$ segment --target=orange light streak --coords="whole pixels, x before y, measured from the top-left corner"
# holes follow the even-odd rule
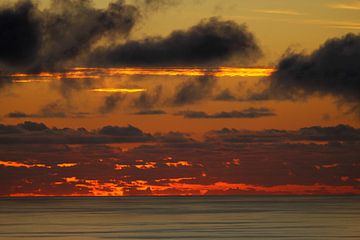
[[[11,77],[20,78],[27,78],[32,77],[50,79],[60,79],[64,78],[75,79],[95,79],[103,77],[113,77],[127,75],[138,75],[161,76],[196,76],[211,75],[217,77],[263,77],[271,75],[276,69],[269,67],[259,68],[261,67],[247,67],[249,68],[241,67],[230,67],[208,68],[189,68],[183,67],[153,68],[131,67],[125,67],[123,68],[73,68],[66,72],[43,72],[35,74],[19,73],[12,74]],[[15,80],[15,82],[24,83],[24,81]]]
[[[146,91],[146,89],[138,88],[140,89],[136,89],[120,88],[99,88],[95,89],[91,89],[90,91],[97,92],[114,93],[137,93]]]
[[[48,166],[44,164],[31,164],[21,163],[10,161],[0,161],[0,165],[6,167],[12,167],[21,168],[19,167],[28,168],[36,168],[34,167],[43,168],[51,168],[51,166]]]

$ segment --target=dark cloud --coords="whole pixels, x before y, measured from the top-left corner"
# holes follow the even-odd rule
[[[34,116],[32,114],[28,114],[23,112],[17,111],[13,111],[15,112],[11,112],[5,115],[5,117],[12,118],[30,118]]]
[[[103,114],[109,113],[115,110],[120,103],[121,102],[126,98],[126,95],[120,93],[116,93],[105,97],[105,99],[103,105],[99,108],[99,112]]]
[[[197,102],[207,98],[211,95],[216,84],[216,79],[214,76],[205,74],[205,75],[199,77],[193,80],[189,80],[183,83],[176,88],[177,90],[173,99],[172,98],[172,103],[175,105],[183,105]]]
[[[159,101],[161,97],[162,92],[162,88],[163,89],[161,85],[159,85],[155,87],[155,88],[152,92],[148,91],[141,93],[139,97],[135,99],[133,103],[134,107],[141,109],[150,109],[154,107]]]
[[[5,115],[5,117],[10,118],[81,118],[89,115],[89,113],[85,112],[73,112],[69,111],[69,109],[60,102],[59,101],[55,101],[45,105],[36,113],[31,114],[19,111],[17,111],[11,112]]]
[[[0,124],[0,134],[14,134],[21,133],[21,130],[16,126],[12,125],[8,125]]]
[[[134,113],[137,115],[161,115],[166,114],[166,112],[162,110],[152,109],[148,110],[144,110]]]
[[[195,140],[191,138],[190,134],[183,133],[181,132],[176,132],[172,131],[164,134],[160,133],[156,133],[154,136],[158,141],[163,142],[168,144],[177,143],[195,143]]]
[[[105,126],[97,130],[89,131],[83,128],[77,129],[65,128],[61,129],[57,128],[50,128],[43,123],[32,122],[30,121],[24,121],[26,122],[16,125],[6,125],[0,124],[0,144],[90,144],[111,143],[134,142],[146,142],[154,139],[152,135],[144,132],[137,128],[130,125],[126,127],[112,126]]]
[[[51,69],[59,65],[78,56],[86,50],[94,43],[105,36],[127,36],[135,24],[139,16],[138,9],[134,6],[125,4],[125,1],[119,0],[113,2],[109,4],[107,9],[97,9],[93,7],[90,0],[81,1],[77,0],[53,0],[50,8],[43,12],[44,31],[43,36],[43,46],[41,50],[42,60],[34,67],[42,69]]]
[[[0,41],[0,62],[11,70],[13,68],[24,71],[58,70],[63,68],[68,60],[73,60],[81,55],[100,39],[106,37],[127,36],[135,24],[139,16],[138,9],[134,6],[126,4],[123,0],[118,0],[110,3],[107,9],[97,9],[92,6],[92,1],[88,0],[52,0],[50,9],[40,10],[30,1],[20,1],[13,5],[0,10],[0,30],[1,34]]]
[[[323,141],[359,141],[360,139],[360,129],[355,128],[348,125],[338,125],[334,127],[330,127],[312,126],[314,127],[301,128],[298,133],[300,138],[311,140]]]
[[[32,132],[33,131],[41,131],[50,129],[46,126],[46,125],[42,123],[38,123],[29,121],[24,121],[26,122],[16,125],[20,128],[24,130]]]
[[[144,133],[139,129],[131,125],[130,125],[126,127],[110,126],[106,126],[100,129],[99,133],[102,134],[106,135],[119,136],[142,136]]]
[[[224,90],[220,92],[217,96],[214,97],[214,100],[221,101],[235,101],[237,98],[231,93],[229,89],[224,89]]]
[[[267,108],[250,108],[239,111],[221,112],[218,113],[210,114],[200,111],[184,111],[176,113],[176,115],[180,115],[185,117],[186,118],[207,118],[211,119],[228,118],[256,118],[274,116],[276,115],[273,111]]]
[[[360,34],[348,34],[340,38],[336,38],[328,40],[318,49],[309,55],[295,53],[289,54],[280,61],[277,66],[277,69],[267,80],[269,85],[265,92],[253,97],[259,99],[267,99],[271,98],[282,99],[300,99],[312,95],[331,95],[337,97],[340,103],[348,104],[352,109],[360,113]]]
[[[106,66],[171,66],[178,65],[183,66],[216,65],[224,62],[233,61],[239,64],[246,64],[257,60],[262,54],[260,49],[252,33],[250,33],[245,25],[240,25],[232,21],[223,21],[216,18],[212,18],[202,21],[198,24],[185,31],[175,31],[165,38],[159,37],[148,38],[138,41],[129,41],[124,44],[107,47],[101,47],[95,50],[89,62],[95,66],[101,65]]]
[[[11,68],[21,67],[30,64],[37,56],[39,48],[41,44],[41,21],[37,14],[36,6],[30,1],[20,1],[12,6],[6,6],[0,9],[0,67],[8,66]]]
[[[252,33],[250,33],[245,25],[240,25],[232,21],[223,21],[216,18],[205,20],[185,31],[175,31],[166,37],[153,37],[138,41],[126,39],[140,18],[141,14],[138,5],[131,5],[122,0],[113,1],[104,9],[99,9],[94,7],[91,0],[52,0],[49,9],[40,9],[30,0],[25,0],[10,4],[0,9],[0,65],[3,70],[32,72],[45,71],[60,71],[70,66],[83,65],[90,61],[92,66],[118,66],[131,65],[142,66],[149,65],[153,66],[178,65],[212,65],[229,61],[234,61],[241,64],[252,62],[261,56],[261,51]],[[144,11],[153,11],[163,6],[175,5],[175,1],[164,0],[162,1],[145,1],[140,5],[145,6]],[[94,46],[97,48],[88,56]]]
[[[251,131],[232,129],[226,128],[219,130],[214,131],[210,131],[206,136],[209,141],[231,142],[235,143],[236,142],[250,143],[255,142],[270,142],[275,143],[279,142],[306,141],[325,141],[332,142],[345,141],[356,142],[360,140],[360,129],[355,128],[348,125],[338,125],[336,126],[326,127],[316,126],[308,127],[293,131],[287,130],[270,129],[261,131]]]
[[[96,87],[102,84],[102,81],[99,79],[90,79],[92,78],[84,79],[76,79],[66,78],[62,78],[57,81],[53,82],[51,86],[56,90],[60,92],[60,93],[64,98],[69,100],[72,96],[73,94],[83,90],[88,90]]]

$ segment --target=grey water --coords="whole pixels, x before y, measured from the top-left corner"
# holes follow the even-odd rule
[[[84,197],[63,197],[49,198],[45,197],[25,198],[0,198],[0,239],[13,240],[42,239],[61,240],[130,239],[258,239],[360,239],[360,197],[308,196],[232,196],[230,197]]]

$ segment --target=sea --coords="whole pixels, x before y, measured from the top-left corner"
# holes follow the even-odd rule
[[[0,198],[0,240],[6,240],[75,240],[116,239],[122,240],[167,239],[218,239],[311,239],[360,239],[360,196],[220,196],[206,196],[202,197],[36,197]]]

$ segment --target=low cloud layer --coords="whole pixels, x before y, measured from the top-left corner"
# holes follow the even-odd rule
[[[193,194],[199,195],[228,194],[360,194],[360,166],[358,161],[360,137],[360,129],[345,125],[326,127],[314,126],[291,131],[275,129],[256,131],[232,129],[226,128],[212,131],[206,134],[204,140],[194,140],[187,134],[176,132],[150,135],[133,126],[106,126],[94,131],[82,129],[52,129],[41,123],[27,122],[17,125],[0,125],[0,153],[3,157],[0,161],[1,196],[21,194],[58,195],[166,195]],[[46,135],[48,141],[38,141]],[[28,139],[28,144],[19,144],[27,142],[23,139]],[[14,141],[15,135],[19,141]],[[76,135],[78,140],[74,141]]]
[[[105,126],[99,129],[90,131],[83,128],[76,129],[66,128],[50,128],[44,124],[30,121],[24,121],[26,122],[16,125],[8,125],[0,124],[0,144],[75,144],[92,144],[124,142],[146,142],[154,139],[151,135],[143,132],[139,129],[130,125],[126,127],[112,126]]]

